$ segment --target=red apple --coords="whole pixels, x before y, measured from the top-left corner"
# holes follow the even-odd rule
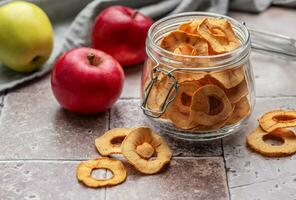
[[[65,53],[57,59],[51,75],[51,84],[53,92],[58,102],[66,109],[77,113],[86,114],[92,114],[105,111],[112,106],[119,97],[122,90],[124,79],[124,73],[119,63],[111,56],[101,51],[89,48],[76,48]]]
[[[102,50],[106,52],[115,58],[121,65],[125,67],[133,65],[138,64],[144,61],[146,56],[145,47],[146,36],[150,26],[153,24],[152,20],[137,11],[132,9],[128,7],[120,6],[111,6],[100,13],[95,20],[94,25],[92,31],[92,43],[94,48]]]

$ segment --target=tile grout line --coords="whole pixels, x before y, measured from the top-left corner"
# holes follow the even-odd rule
[[[224,152],[223,139],[222,137],[221,142],[222,154],[224,165],[226,179],[226,183],[228,194],[229,200],[231,200],[231,195],[230,191],[229,182],[227,170],[227,165]]]
[[[108,116],[109,114],[108,119],[108,125],[107,130],[110,130],[111,128],[111,110],[113,108],[111,108],[109,109],[108,110]],[[107,187],[104,187],[104,200],[108,199],[107,198]],[[107,171],[105,168],[105,177],[103,178],[107,179]]]
[[[42,158],[36,159],[27,159],[18,158],[14,159],[0,159],[0,162],[16,162],[21,161],[28,162],[32,161],[32,162],[36,161],[36,162],[40,161],[40,162],[44,161],[45,162],[64,162],[62,161],[69,162],[76,162],[89,160],[89,158],[84,158],[78,159],[80,158],[74,159],[40,159]],[[205,156],[178,156],[172,158],[175,159],[197,159],[214,158],[220,158],[223,156],[221,155],[207,155]]]

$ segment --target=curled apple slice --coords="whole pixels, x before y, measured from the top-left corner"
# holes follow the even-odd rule
[[[215,79],[220,83],[227,89],[233,88],[234,87],[241,83],[244,79],[245,75],[244,74],[244,70],[243,66],[239,66],[239,67],[229,69],[220,71],[212,72],[208,75],[211,77]]]
[[[240,43],[232,28],[231,24],[226,20],[222,19],[218,19],[208,18],[202,22],[197,30],[200,35],[208,41],[210,48],[213,52],[214,54],[218,54],[231,51],[240,46]]]
[[[262,129],[268,132],[271,132],[279,128],[283,128],[294,127],[296,126],[296,111],[294,110],[273,110],[275,111],[268,112],[263,115],[259,120],[260,125]]]
[[[111,158],[104,157],[93,160],[90,160],[84,161],[79,164],[77,168],[76,175],[78,180],[84,183],[86,186],[94,188],[109,186],[117,185],[125,181],[126,177],[127,177],[127,173],[121,161]],[[112,173],[112,177],[108,179],[99,180],[92,177],[91,175],[93,170],[95,170],[96,169],[107,169],[111,171]]]
[[[154,174],[160,171],[166,164],[170,162],[172,156],[172,152],[167,144],[164,139],[157,134],[153,132],[150,128],[144,127],[138,127],[133,130],[125,139],[122,144],[121,148],[122,153],[127,161],[142,173],[147,174]],[[139,151],[136,150],[145,143],[149,144],[154,150],[156,155],[155,159],[149,159],[143,158],[142,151],[139,155]]]
[[[196,82],[184,82],[179,84],[178,92],[174,103],[179,111],[185,114],[189,114],[190,112],[190,106],[192,101],[192,97],[195,92],[196,91],[197,91],[200,86],[201,88],[201,85]]]
[[[171,32],[162,39],[160,43],[160,46],[165,49],[169,51],[173,52],[181,45],[191,45],[195,51],[194,50],[194,55],[208,55],[208,45],[207,41],[203,38],[197,35],[190,34],[179,30],[178,30]]]
[[[234,105],[234,110],[232,114],[227,120],[226,124],[229,125],[231,125],[237,123],[243,119],[250,114],[250,105],[248,100],[247,97],[244,97]]]
[[[293,131],[287,129],[281,128],[274,130],[276,131],[270,132],[265,132],[262,128],[258,127],[258,128],[254,130],[251,134],[247,136],[247,143],[250,148],[255,151],[265,156],[273,157],[286,156],[293,154],[296,152],[296,137]],[[284,143],[280,145],[272,145],[264,141],[271,138],[278,140],[280,140]]]
[[[192,120],[199,124],[207,126],[212,126],[215,124],[225,120],[232,114],[233,110],[232,106],[225,93],[222,89],[215,85],[209,84],[198,89],[194,94],[192,98],[190,117]],[[204,104],[207,104],[210,103],[210,111],[208,111],[208,107]]]

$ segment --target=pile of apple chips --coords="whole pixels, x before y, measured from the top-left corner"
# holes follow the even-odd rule
[[[178,83],[178,88],[175,100],[169,105],[166,111],[161,118],[168,119],[173,123],[175,127],[185,130],[200,131],[214,130],[224,126],[236,124],[250,114],[250,105],[247,97],[249,92],[243,66],[241,65],[218,71],[217,70],[209,72],[203,71],[177,71],[173,73]],[[188,63],[188,57],[177,56],[176,54],[196,56],[208,56],[226,53],[235,49],[240,46],[240,41],[234,32],[230,23],[226,19],[204,18],[199,18],[180,25],[177,30],[170,32],[161,40],[159,45],[164,49],[174,53],[176,58],[185,59]],[[171,79],[159,72],[158,80],[154,85],[148,98],[147,103],[147,108],[158,111],[161,109],[172,83]],[[195,64],[194,66],[198,68],[198,63],[205,62],[209,62],[211,58],[189,57]],[[189,66],[184,65],[184,68],[189,68]]]

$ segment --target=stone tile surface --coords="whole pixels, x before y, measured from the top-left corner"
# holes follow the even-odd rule
[[[106,200],[121,199],[121,200],[130,199],[143,199],[147,200],[154,199],[152,200],[160,199],[164,200],[167,199],[171,200],[178,199],[185,199],[189,200],[192,199],[217,200],[228,199],[228,194],[224,169],[223,157],[212,157],[210,158],[194,158],[186,159],[176,158],[172,160],[168,168],[159,174],[147,176],[149,175],[142,175],[129,165],[127,165],[128,175],[126,182],[115,187],[107,188],[106,196]]]
[[[52,93],[51,90],[50,78],[50,74],[49,74],[39,78],[35,79],[31,81],[25,83],[19,86],[18,86],[11,91],[12,92],[30,93],[43,93],[45,92]]]
[[[84,186],[77,181],[75,172],[78,162],[72,162],[65,161],[61,162],[53,161],[28,161],[6,162],[0,161],[0,198],[4,200],[15,199],[28,199],[32,200],[43,199],[68,200],[78,200],[87,199],[91,200],[104,199],[105,190],[104,188],[98,189],[91,189]],[[105,171],[100,171],[99,175],[104,177]]]
[[[275,180],[270,180],[262,182],[255,183],[250,185],[247,185],[242,187],[232,188],[231,191],[232,195],[232,199],[237,200],[235,199],[244,200],[266,200],[264,199],[273,200],[281,200],[279,199],[288,200],[292,200],[296,199],[296,195],[295,191],[296,185],[296,176],[295,174],[287,176],[281,177]]]
[[[119,101],[115,104],[111,110],[110,115],[110,128],[123,127],[127,127],[146,126],[150,126],[148,120],[143,113],[140,107],[140,99],[125,99]],[[159,132],[163,134],[170,147],[171,147],[174,153],[174,156],[200,156],[221,155],[222,153],[221,144],[220,140],[209,142],[193,142],[183,141],[166,135],[162,132]]]
[[[291,191],[291,187],[296,183],[291,182],[291,177],[294,177],[296,173],[296,155],[282,158],[267,158],[255,153],[246,147],[246,135],[250,134],[258,125],[257,119],[266,112],[275,109],[296,109],[296,98],[290,97],[279,97],[277,98],[258,98],[255,110],[250,120],[247,130],[227,138],[223,139],[224,153],[230,190],[233,199],[257,199],[250,196],[245,196],[242,194],[252,193],[256,194],[263,199],[278,199],[274,197],[281,195],[280,194],[285,191]],[[292,199],[296,199],[289,196],[285,196],[287,200]],[[289,192],[285,195],[296,194],[295,192]],[[277,188],[273,188],[274,185],[281,186]],[[268,189],[272,190],[272,192],[268,192]],[[234,198],[238,196],[242,198]],[[288,182],[289,182],[294,184],[288,184]],[[285,181],[287,184],[283,184]]]
[[[58,104],[49,90],[43,90],[39,92],[23,93],[10,93],[5,96],[4,102],[4,106],[2,110],[0,125],[0,139],[1,143],[0,148],[0,159],[18,159],[16,158],[27,159],[75,159],[86,158],[90,156],[98,156],[94,144],[95,137],[103,133],[108,128],[108,113],[101,114],[97,116],[89,117],[85,117],[73,114],[62,109]]]

